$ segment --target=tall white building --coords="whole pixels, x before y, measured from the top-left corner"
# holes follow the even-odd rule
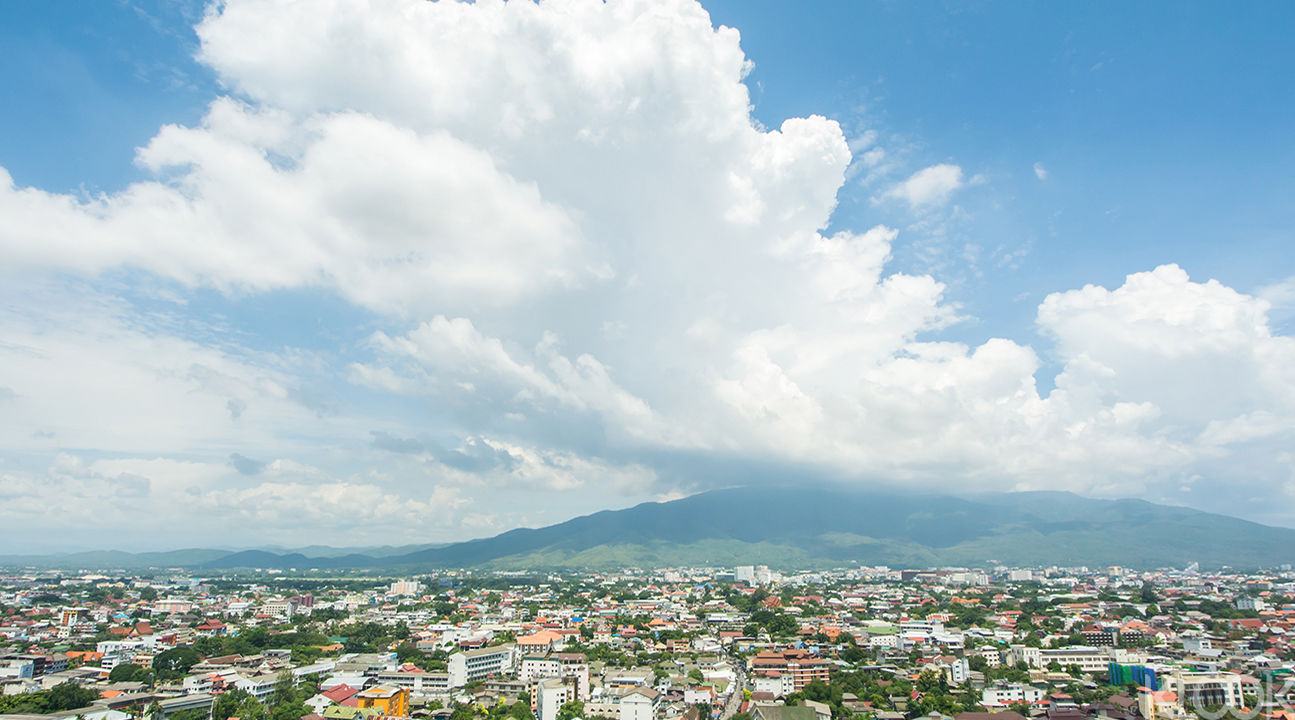
[[[297,609],[297,604],[290,599],[276,598],[265,602],[263,606],[264,612],[275,617],[291,618]]]
[[[587,703],[591,698],[589,667],[586,655],[577,653],[551,653],[544,656],[529,656],[522,658],[518,675],[519,680],[528,684],[540,680],[553,678],[570,679],[574,684],[576,692],[576,700]]]
[[[1267,605],[1265,601],[1259,598],[1249,597],[1241,597],[1236,600],[1236,606],[1239,610],[1248,611],[1261,611],[1267,609]]]
[[[1216,706],[1238,708],[1243,706],[1244,702],[1240,675],[1226,672],[1184,672],[1180,670],[1161,677],[1162,689],[1176,692],[1180,703],[1185,709],[1202,708]]]
[[[765,585],[772,584],[782,581],[782,574],[771,570],[766,566],[757,566],[755,569],[754,578],[756,584]]]
[[[968,681],[970,672],[969,661],[964,657],[957,659],[949,665],[950,683],[955,686],[961,685]]]
[[[514,644],[507,644],[498,646],[481,648],[455,653],[448,658],[447,669],[451,687],[460,688],[470,682],[509,671],[513,665]]]
[[[560,678],[547,678],[539,681],[537,685],[536,708],[536,715],[539,720],[556,720],[558,712],[565,703],[575,700],[576,691],[572,684]]]
[[[1013,661],[1022,660],[1034,669],[1045,669],[1054,661],[1064,669],[1074,664],[1084,673],[1098,673],[1106,670],[1109,662],[1120,660],[1121,654],[1113,649],[1084,646],[1072,646],[1044,649],[1017,646],[1012,646]]]
[[[401,580],[392,583],[389,590],[389,594],[393,595],[416,596],[421,594],[423,587],[421,582],[412,580]]]

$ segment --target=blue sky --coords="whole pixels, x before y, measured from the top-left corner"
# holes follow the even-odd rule
[[[934,490],[1066,489],[1099,496],[1136,495],[1295,527],[1295,461],[1284,448],[1295,416],[1290,337],[1295,296],[1292,113],[1289,4],[1145,3],[1126,7],[1013,3],[708,3],[620,4],[603,12],[574,2],[442,12],[392,0],[359,13],[344,0],[320,4],[310,22],[271,2],[230,2],[206,16],[203,2],[0,4],[0,164],[14,181],[0,207],[17,220],[1,237],[7,355],[0,355],[0,402],[9,402],[0,465],[13,494],[38,507],[48,486],[73,503],[67,522],[106,504],[127,516],[192,499],[173,525],[121,538],[126,547],[228,542],[231,517],[251,528],[252,542],[315,543],[311,522],[337,528],[334,544],[384,542],[383,504],[410,507],[411,538],[444,541],[747,481],[883,482]],[[80,394],[59,390],[59,374],[101,356]],[[501,47],[459,47],[452,38],[489,30]],[[288,497],[307,496],[319,511],[293,518]],[[104,430],[140,417],[137,434]]]
[[[1029,243],[1030,253],[1010,283],[1001,276],[967,284],[968,302],[991,304],[977,313],[988,324],[1003,316],[1023,325],[1033,322],[1033,304],[1058,287],[1085,283],[1116,284],[1128,273],[1174,261],[1192,273],[1246,289],[1284,280],[1292,271],[1288,251],[1292,241],[1295,146],[1290,141],[1293,96],[1281,91],[1294,54],[1283,31],[1295,20],[1290,6],[1272,2],[1238,9],[1211,3],[1145,3],[1115,8],[1086,4],[1052,6],[1024,3],[836,3],[797,7],[765,2],[708,3],[714,21],[741,28],[746,53],[755,59],[755,115],[771,126],[781,117],[819,113],[869,126],[870,121],[912,140],[919,157],[933,162],[951,158],[993,179],[967,237],[976,243]],[[865,195],[845,198],[835,221],[842,226],[876,217]],[[1018,312],[1008,306],[1021,292],[1034,301]],[[1047,169],[1049,182],[1038,183],[1031,168],[1038,161]]]
[[[705,3],[714,21],[740,29],[743,48],[756,65],[748,79],[756,118],[772,128],[788,117],[823,114],[855,127],[881,129],[912,145],[915,158],[936,161],[952,158],[994,179],[964,237],[985,247],[1029,247],[1011,282],[971,276],[954,293],[978,310],[972,333],[1029,331],[1038,299],[1062,285],[1115,283],[1129,273],[1169,261],[1242,290],[1280,282],[1295,272],[1286,249],[1292,241],[1295,146],[1289,139],[1294,98],[1281,90],[1294,55],[1284,31],[1295,18],[1288,3],[1257,3],[1241,10],[1210,3],[1149,3],[1119,8],[966,2],[926,3],[870,2],[816,3],[805,6],[743,1]],[[196,123],[220,88],[211,70],[193,59],[199,43],[192,29],[206,3],[156,0],[140,2],[9,3],[0,9],[0,42],[10,71],[0,77],[9,110],[0,117],[0,154],[18,182],[57,191],[112,191],[144,175],[130,161],[162,123]],[[833,225],[848,228],[877,219],[868,194],[846,186]],[[922,270],[924,262],[897,246],[895,266]],[[1032,168],[1037,161],[1048,171],[1050,183],[1037,182]]]

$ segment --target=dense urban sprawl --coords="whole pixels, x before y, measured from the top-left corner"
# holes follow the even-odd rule
[[[910,571],[876,567],[796,575],[749,566],[561,575],[453,571],[405,578],[261,572],[198,579],[176,571],[126,575],[97,572],[10,571],[0,578],[0,716],[96,720],[381,720],[392,717],[455,720],[863,720],[1182,719],[1233,716],[1293,720],[1291,632],[1295,631],[1295,574],[1286,568],[1260,573],[1071,568]]]

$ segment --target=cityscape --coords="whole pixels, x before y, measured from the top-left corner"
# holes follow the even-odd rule
[[[159,720],[367,720],[379,718],[562,720],[840,720],[845,718],[995,720],[1286,718],[1295,695],[1295,574],[1289,566],[1266,572],[1202,571],[1194,565],[1180,570],[1138,571],[1126,568],[956,568],[914,570],[868,567],[807,573],[753,566],[624,571],[568,575],[455,571],[401,578],[253,570],[204,578],[173,571],[126,575],[91,572],[10,571],[0,578],[0,681],[3,716],[121,720],[142,715]]]
[[[1153,0],[1,0],[0,5],[0,720],[1295,720],[1295,0]]]

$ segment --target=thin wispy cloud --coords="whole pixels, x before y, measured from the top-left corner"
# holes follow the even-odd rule
[[[903,200],[913,207],[918,207],[946,204],[954,192],[964,186],[962,167],[950,164],[939,164],[917,171],[907,179],[893,187],[884,194],[888,197]]]

